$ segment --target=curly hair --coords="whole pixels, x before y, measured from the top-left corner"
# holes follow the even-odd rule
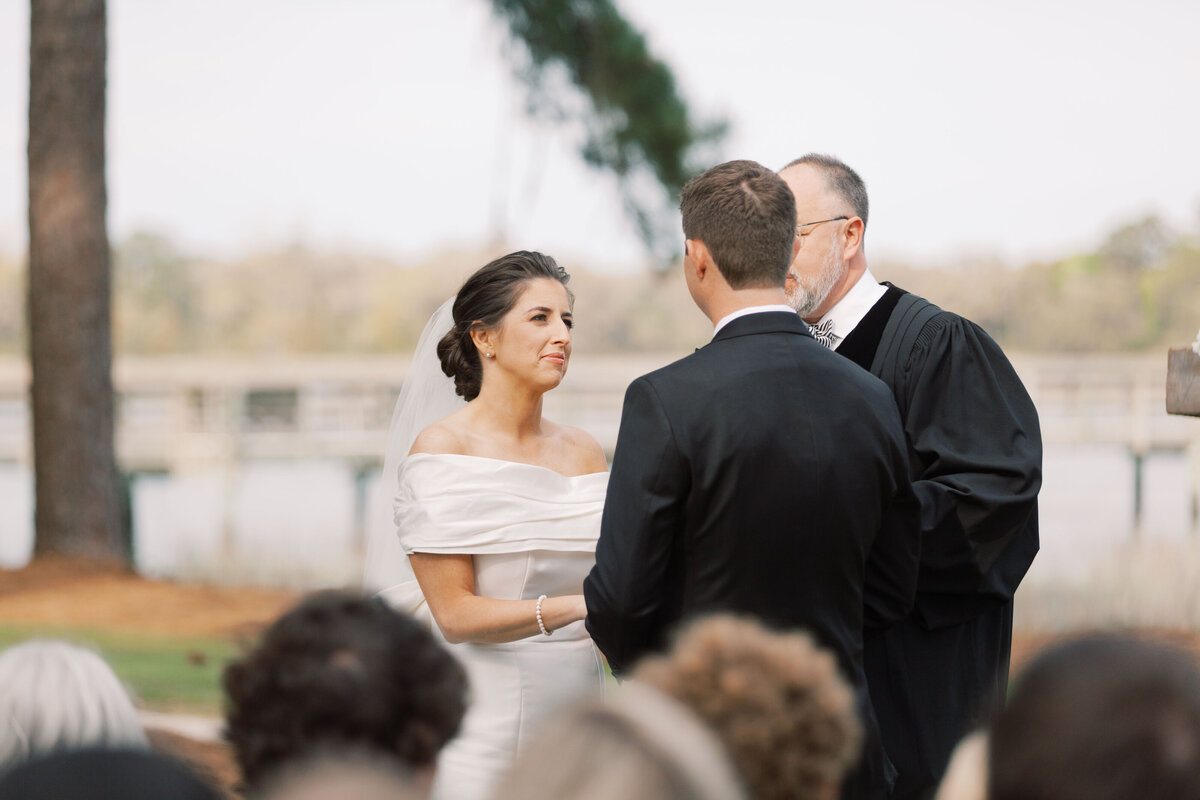
[[[438,343],[437,350],[443,372],[454,380],[456,393],[469,402],[479,395],[482,381],[482,368],[478,351],[471,337],[471,332],[477,328],[494,328],[514,306],[526,284],[535,278],[547,278],[559,281],[565,287],[569,280],[569,274],[551,257],[535,251],[517,251],[496,259],[482,267],[467,279],[456,295],[452,310],[454,326]],[[573,296],[568,288],[568,297],[573,303]]]
[[[382,600],[339,590],[312,594],[270,626],[246,657],[229,665],[222,676],[227,699],[225,736],[233,747],[246,785],[253,788],[266,774],[294,758],[323,747],[348,746],[374,749],[417,769],[432,764],[443,745],[457,733],[466,707],[466,676],[460,665],[420,623],[388,607]]]
[[[820,797],[832,786],[838,786],[858,758],[863,737],[852,690],[838,672],[835,657],[815,645],[806,632],[775,633],[748,619],[722,615],[700,620],[682,631],[668,655],[649,658],[641,663],[631,676],[659,689],[681,701],[717,732],[739,769],[753,796],[759,800]]]

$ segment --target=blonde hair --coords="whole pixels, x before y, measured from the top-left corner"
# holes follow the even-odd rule
[[[834,656],[817,646],[806,632],[776,633],[751,620],[725,615],[704,619],[684,629],[668,655],[648,659],[635,670],[632,677],[657,688],[686,705],[719,735],[755,799],[820,798],[840,783],[859,757],[863,733],[857,715],[854,692],[838,672]]]
[[[737,800],[747,798],[732,763],[715,735],[685,707],[649,687],[626,684],[609,703],[594,702],[576,706],[546,726],[534,742],[519,755],[494,794],[493,800]]]
[[[88,747],[143,748],[148,746],[147,739],[129,694],[107,663],[91,649],[58,640],[34,639],[11,647],[0,653],[0,768],[11,767],[34,756],[56,751]]]

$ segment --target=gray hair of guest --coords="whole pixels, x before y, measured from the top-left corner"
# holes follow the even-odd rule
[[[855,215],[861,218],[865,227],[868,221],[869,203],[866,185],[858,173],[842,161],[830,155],[814,153],[810,153],[793,160],[780,170],[780,172],[797,165],[809,165],[820,170],[825,176],[829,189],[849,204]]]
[[[326,800],[330,798],[351,797],[357,800],[421,800],[429,795],[427,782],[423,782],[396,759],[382,756],[379,752],[351,746],[330,745],[297,758],[271,773],[260,785],[246,795],[247,800]]]
[[[716,734],[686,707],[655,689],[627,681],[607,702],[591,701],[570,708],[546,724],[536,739],[517,756],[491,800],[740,800],[749,800],[740,777]]]
[[[129,749],[148,748],[148,741],[128,691],[103,658],[88,648],[59,640],[34,639],[10,647],[0,653],[0,769],[6,769],[36,756],[64,750],[99,747]]]

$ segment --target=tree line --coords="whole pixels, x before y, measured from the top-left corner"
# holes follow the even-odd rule
[[[223,261],[188,257],[163,235],[139,232],[117,243],[113,255],[115,353],[128,356],[320,354],[403,353],[412,350],[430,312],[456,289],[461,280],[500,251],[448,251],[414,263],[376,256],[322,251],[297,245]],[[1006,347],[1018,352],[1135,352],[1190,343],[1200,327],[1200,241],[1171,231],[1160,219],[1150,217],[1118,228],[1096,249],[1053,262],[1029,264],[1019,268],[984,262],[967,263],[953,269],[925,269],[903,264],[879,264],[875,274],[975,320]],[[677,271],[608,274],[582,264],[566,263],[576,295],[578,352],[677,351],[700,345],[708,339],[708,324],[693,308]],[[0,352],[15,355],[25,350],[22,272],[16,261],[0,261]]]

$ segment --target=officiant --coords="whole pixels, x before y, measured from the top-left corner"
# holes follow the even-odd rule
[[[788,299],[823,344],[882,379],[893,392],[903,422],[915,491],[921,503],[921,556],[917,600],[912,614],[885,632],[869,635],[865,642],[865,668],[886,751],[900,773],[892,797],[901,800],[931,797],[957,741],[980,721],[980,715],[1003,702],[1008,678],[1014,594],[1039,548],[1037,498],[1041,483],[1041,441],[1037,412],[1025,388],[999,346],[976,324],[888,283],[878,283],[868,268],[864,245],[869,206],[865,184],[854,170],[830,156],[809,154],[779,171],[797,201],[799,247],[787,280]]]

